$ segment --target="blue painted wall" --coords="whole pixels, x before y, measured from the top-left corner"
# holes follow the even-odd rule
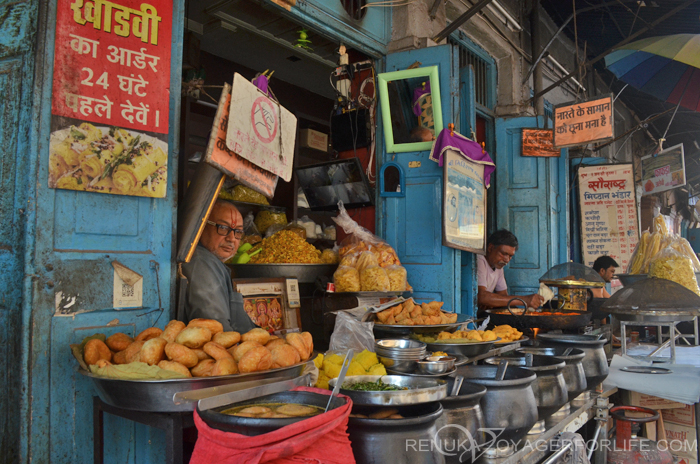
[[[92,383],[75,372],[76,364],[67,345],[95,332],[109,334],[118,331],[136,333],[154,324],[162,326],[170,319],[171,295],[174,287],[173,244],[175,216],[180,103],[180,87],[184,1],[174,0],[173,20],[169,128],[169,185],[166,199],[152,199],[48,189],[47,185],[52,73],[53,64],[56,6],[53,2],[25,14],[38,22],[35,59],[36,81],[26,80],[29,97],[22,103],[32,122],[26,131],[30,142],[21,155],[29,165],[23,185],[27,196],[23,282],[20,331],[21,353],[18,379],[22,385],[21,393],[12,400],[18,403],[19,459],[12,462],[63,463],[83,463],[92,461],[92,441],[91,398],[95,393]],[[157,431],[109,418],[105,433],[107,462],[159,462],[164,442]],[[115,311],[112,306],[113,270],[110,262],[115,259],[143,275],[144,287],[143,309],[136,311]],[[116,319],[122,327],[105,326]]]
[[[24,273],[25,228],[33,206],[29,201],[29,172],[33,169],[32,157],[27,155],[30,150],[30,132],[32,124],[32,85],[35,68],[34,58],[38,3],[34,1],[10,1],[0,0],[0,373],[0,463],[20,463],[20,422],[21,365],[22,284]]]

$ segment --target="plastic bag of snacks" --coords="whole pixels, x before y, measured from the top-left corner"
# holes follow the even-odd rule
[[[325,249],[324,251],[323,249],[321,256],[321,260],[326,264],[336,264],[338,263],[340,259],[338,253],[331,249]]]
[[[650,263],[649,270],[649,276],[661,278],[673,281],[687,288],[700,296],[700,290],[698,286],[691,259],[675,250],[672,246],[665,248],[655,255]]]
[[[386,268],[386,271],[390,281],[390,291],[406,291],[406,284],[407,270],[402,266],[394,265]]]
[[[335,272],[333,278],[336,292],[357,292],[361,291],[360,276],[356,268],[349,266],[339,266]]]
[[[349,253],[351,254],[346,254],[340,258],[340,262],[339,265],[342,266],[347,266],[356,267],[358,259],[359,259],[360,253]]]
[[[252,212],[249,212],[244,219],[243,224],[244,236],[239,245],[247,243],[254,245],[262,241],[262,236],[255,225],[254,220],[254,216]]]
[[[366,291],[385,292],[390,291],[390,281],[386,271],[382,268],[376,265],[369,265],[360,272],[361,291]]]
[[[681,237],[676,237],[671,244],[672,247],[681,254],[691,259],[693,266],[694,272],[700,272],[700,261],[697,256],[695,252],[692,248],[690,244],[685,238]]]
[[[337,218],[332,218],[334,222],[342,228],[348,236],[341,242],[339,252],[341,259],[347,254],[366,251],[372,251],[376,256],[378,264],[382,267],[385,267],[396,264],[401,264],[394,249],[384,241],[361,226],[349,216],[342,203],[338,202],[339,212]]]
[[[278,224],[283,227],[287,225],[288,221],[285,212],[276,212],[265,210],[260,210],[255,219],[255,224],[258,230],[261,234],[265,234],[267,230],[270,226],[274,224]]]
[[[645,254],[650,242],[650,238],[651,234],[647,229],[642,234],[642,235],[634,250],[632,255],[629,261],[628,267],[626,271],[629,274],[637,274],[641,273],[644,262]]]
[[[360,254],[358,258],[355,266],[360,274],[361,274],[363,270],[370,266],[378,266],[378,262],[376,258],[375,254],[369,251],[365,251]]]

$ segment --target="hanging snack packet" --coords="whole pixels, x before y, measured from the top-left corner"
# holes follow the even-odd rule
[[[649,231],[645,230],[636,246],[628,264],[627,273],[630,274],[637,274],[641,273],[644,262],[645,253],[649,244],[651,235]]]
[[[694,271],[691,259],[683,255],[670,246],[660,251],[650,262],[649,271],[649,276],[661,278],[673,281],[689,289],[700,296],[700,291]]]

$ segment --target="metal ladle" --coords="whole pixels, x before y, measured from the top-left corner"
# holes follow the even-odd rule
[[[498,381],[503,381],[505,377],[506,372],[509,362],[508,360],[501,360],[498,366],[496,373],[495,379]]]
[[[464,378],[464,377],[460,375],[456,375],[458,376],[455,376],[454,383],[451,391],[450,396],[458,396],[459,391],[460,391]]]
[[[334,397],[337,396],[345,377],[350,363],[351,363],[353,355],[353,349],[348,350],[348,351],[341,367],[341,369],[334,388],[333,389],[324,412],[327,412],[329,408]]]

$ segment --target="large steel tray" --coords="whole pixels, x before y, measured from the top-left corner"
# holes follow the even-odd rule
[[[446,324],[424,325],[409,325],[383,324],[375,322],[373,327],[376,338],[381,338],[387,336],[391,337],[401,335],[407,336],[414,333],[421,334],[443,332],[441,331],[453,332],[463,325],[473,320],[473,318],[466,314],[458,314],[457,322]]]
[[[315,283],[318,276],[323,276],[332,279],[333,274],[339,265],[336,264],[249,264],[226,264],[232,271],[234,278],[296,278],[299,283]]]
[[[259,372],[212,377],[158,380],[125,380],[100,377],[82,369],[77,371],[93,380],[99,396],[102,401],[113,406],[131,410],[154,412],[182,412],[193,411],[197,403],[195,402],[176,405],[172,400],[176,393],[239,383],[259,381],[263,384],[275,380],[282,380],[293,379],[302,375],[307,364],[313,364],[313,360],[308,360],[291,366]],[[218,394],[212,391],[212,395]]]
[[[436,379],[398,375],[386,375],[382,376],[372,375],[352,376],[345,378],[343,384],[353,384],[361,382],[377,382],[380,378],[383,383],[396,385],[409,388],[408,390],[390,391],[358,391],[343,389],[341,385],[340,393],[349,396],[355,405],[366,405],[389,406],[414,404],[438,401],[447,396],[447,381],[440,379]],[[329,380],[329,386],[334,389],[337,379]]]

